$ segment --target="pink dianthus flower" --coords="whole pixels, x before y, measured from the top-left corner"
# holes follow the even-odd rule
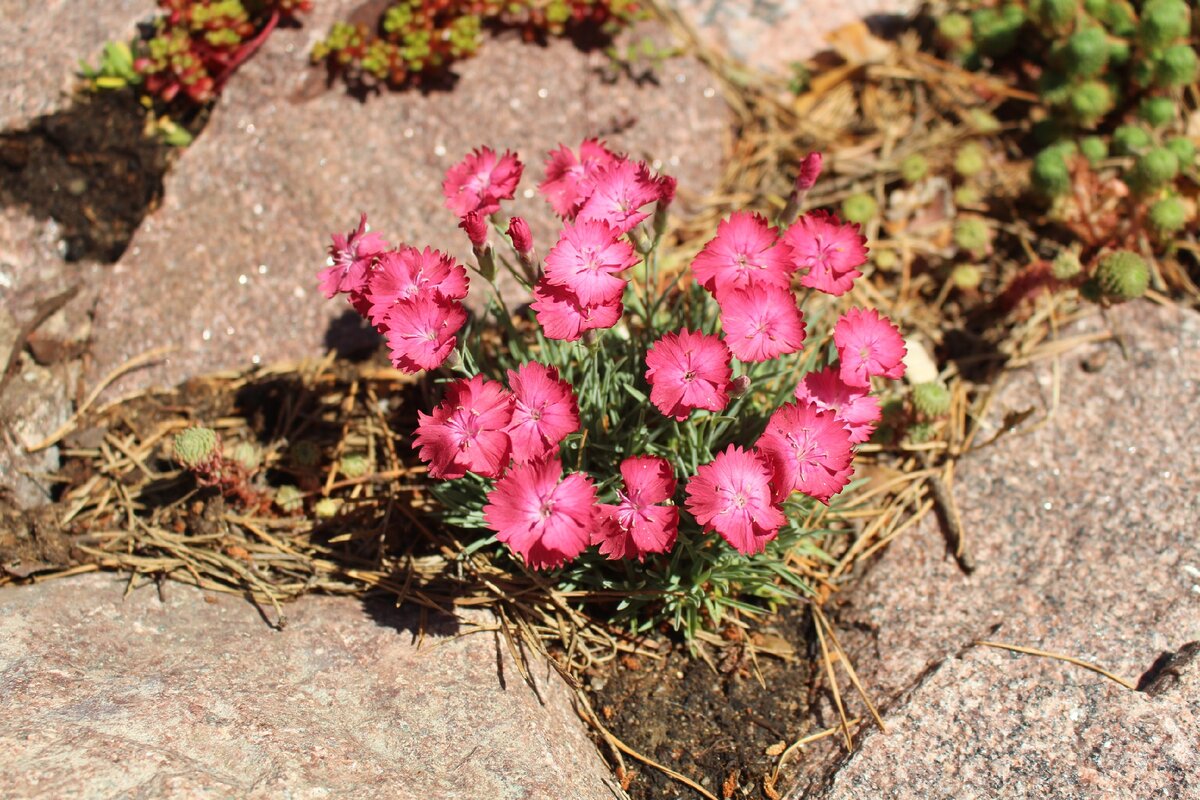
[[[370,305],[367,315],[375,325],[383,324],[395,304],[421,296],[429,295],[448,300],[458,300],[466,297],[469,286],[465,270],[453,257],[428,247],[422,251],[407,245],[396,250],[382,253],[366,287],[366,298]]]
[[[725,332],[725,341],[735,357],[746,362],[762,362],[802,349],[805,339],[805,324],[803,316],[791,292],[771,287],[752,286],[727,293],[720,303],[722,325]]]
[[[795,390],[795,397],[801,404],[811,403],[820,409],[834,412],[835,416],[848,429],[851,444],[866,442],[874,431],[882,414],[879,400],[869,392],[869,388],[849,385],[841,379],[838,366],[833,365],[821,370],[807,373]]]
[[[692,262],[692,270],[698,282],[720,299],[725,293],[752,285],[772,286],[782,290],[790,290],[791,273],[793,268],[787,248],[776,244],[777,229],[769,225],[763,216],[749,212],[739,211],[719,223],[716,236],[710,240]]]
[[[706,409],[714,412],[723,409],[728,403],[728,389],[732,374],[729,349],[717,336],[683,329],[677,334],[668,332],[652,345],[646,356],[647,369],[646,378],[651,386],[651,402],[665,415],[682,421],[695,409]]]
[[[385,322],[387,340],[393,366],[409,373],[438,368],[444,363],[457,344],[456,334],[466,322],[467,315],[461,303],[431,295],[421,295],[391,306]]]
[[[570,384],[560,378],[557,369],[532,361],[521,365],[517,371],[508,370],[508,382],[515,399],[513,415],[507,430],[511,440],[513,457],[516,462],[522,463],[557,452],[559,441],[580,429],[580,422],[577,401]]]
[[[850,476],[850,463],[853,457],[849,432],[833,412],[820,409],[812,403],[788,403],[776,410],[756,446],[767,459],[775,472],[773,487],[776,501],[781,501],[794,490],[798,490],[824,503],[846,485]]]
[[[775,538],[786,517],[771,499],[771,471],[758,454],[735,445],[730,445],[709,464],[701,466],[686,487],[686,508],[706,530],[715,530],[732,546],[741,553],[747,555],[763,552],[767,542]]]
[[[604,221],[619,233],[626,233],[648,217],[650,212],[644,209],[662,196],[662,191],[643,162],[634,162],[627,159],[619,159],[602,168],[591,180],[591,188],[577,215],[577,219]]]
[[[792,224],[784,235],[784,240],[791,252],[795,267],[799,271],[808,270],[800,279],[801,285],[837,296],[842,295],[852,287],[854,280],[863,274],[856,268],[867,262],[866,238],[860,234],[858,224],[839,223],[836,217],[824,212],[809,212]]]
[[[318,273],[319,287],[328,299],[339,293],[361,292],[365,288],[370,270],[375,258],[388,249],[388,244],[378,233],[366,232],[367,216],[364,212],[356,230],[343,235],[333,234],[329,254],[332,264]]]
[[[881,317],[875,309],[850,308],[838,321],[835,326],[833,339],[839,355],[841,379],[847,384],[866,387],[870,385],[870,377],[881,376],[892,379],[902,378],[905,371],[904,358],[906,354],[906,347],[898,329],[885,317]]]
[[[418,411],[418,424],[413,444],[421,460],[429,464],[429,473],[432,477],[444,479],[460,478],[468,471],[487,477],[497,477],[510,460],[511,450],[510,437],[505,431],[511,420],[514,403],[513,396],[499,383],[476,376],[469,379],[461,379],[449,385],[443,400],[430,415]]]
[[[595,501],[595,489],[590,478],[580,473],[570,473],[564,476],[561,461],[556,457],[536,460],[525,464],[515,464],[496,483],[483,510],[487,527],[496,532],[497,538],[519,554],[530,568],[541,569],[558,566],[582,553],[588,545],[595,527],[598,510]]]
[[[627,282],[617,274],[638,263],[639,259],[629,242],[619,239],[617,232],[604,222],[581,219],[564,227],[560,240],[547,254],[545,260],[545,277],[549,283],[570,289],[581,302],[588,305],[609,304],[620,299]]]
[[[588,330],[611,328],[621,318],[624,308],[620,300],[599,304],[585,304],[568,288],[552,285],[544,277],[533,288],[534,301],[531,305],[546,337],[557,340],[576,341]]]
[[[600,504],[600,522],[594,534],[592,543],[598,545],[600,553],[613,560],[628,558],[642,560],[647,553],[668,553],[674,545],[678,532],[678,509],[674,506],[660,505],[674,494],[676,481],[670,465],[664,458],[650,456],[638,456],[623,459],[620,469],[624,482],[624,491],[618,491],[618,504]]]
[[[581,143],[578,156],[568,148],[560,145],[559,149],[549,153],[545,166],[546,178],[538,187],[557,215],[566,219],[573,219],[587,196],[584,192],[591,189],[592,179],[602,169],[619,158],[596,139],[588,139]]]
[[[506,150],[502,156],[486,146],[473,151],[447,171],[442,186],[446,207],[461,218],[474,210],[486,216],[499,210],[501,200],[513,198],[524,167],[516,155]]]

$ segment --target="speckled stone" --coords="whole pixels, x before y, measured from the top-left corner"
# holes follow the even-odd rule
[[[861,20],[871,21],[893,16],[910,14],[921,5],[915,0],[846,0],[830,3],[818,3],[811,0],[776,0],[770,3],[759,0],[672,0],[671,4],[694,29],[705,43],[732,58],[766,72],[788,74],[793,63],[804,61],[829,48],[827,36],[842,27]]]
[[[541,252],[550,246],[551,217],[548,205],[534,193],[545,152],[561,143],[577,143],[586,136],[605,136],[613,146],[657,163],[680,179],[680,208],[711,187],[723,155],[730,117],[704,67],[691,58],[667,60],[654,84],[601,78],[606,56],[582,52],[561,39],[541,48],[507,36],[487,41],[477,57],[458,66],[461,78],[450,92],[387,93],[359,103],[339,87],[308,97],[324,73],[306,66],[311,45],[356,3],[351,0],[325,0],[298,28],[279,30],[231,80],[206,129],[166,177],[162,207],[148,217],[104,285],[96,322],[95,377],[154,345],[169,344],[178,348],[163,366],[130,374],[109,395],[151,385],[168,385],[201,372],[321,354],[333,340],[326,336],[331,320],[349,311],[344,300],[328,301],[317,292],[315,274],[324,264],[329,232],[351,229],[362,210],[389,240],[437,247],[465,257],[470,247],[455,218],[442,204],[440,185],[445,170],[473,148],[483,144],[520,151],[528,167],[517,200],[504,210],[529,216]],[[630,35],[662,35],[653,28]]]
[[[283,631],[271,630],[251,605],[239,599],[208,597],[186,586],[166,584],[164,602],[152,586],[136,590],[122,601],[125,579],[110,575],[89,575],[31,586],[0,589],[0,761],[7,798],[323,798],[346,797],[397,800],[619,800],[624,797],[584,731],[564,683],[543,663],[531,663],[537,691],[524,682],[504,643],[490,632],[463,636],[431,616],[425,638],[418,637],[418,616],[348,598],[308,597],[286,607],[289,623]]]
[[[1130,351],[1126,361],[1114,342],[1079,347],[1061,359],[1061,398],[1051,417],[1053,367],[1049,360],[1012,376],[999,393],[980,443],[990,440],[1006,414],[1034,408],[1031,419],[960,461],[954,491],[978,570],[966,576],[948,554],[946,539],[932,517],[896,542],[835,610],[841,637],[871,695],[884,709],[891,733],[866,732],[861,749],[825,780],[836,754],[817,748],[809,756],[793,798],[923,797],[1123,798],[1200,796],[1200,681],[1193,670],[1158,697],[1131,691],[1076,665],[974,645],[981,639],[1061,653],[1098,664],[1134,683],[1154,677],[1166,657],[1200,638],[1200,449],[1194,442],[1200,419],[1200,314],[1138,302],[1108,312]],[[1062,334],[1072,336],[1105,330],[1095,314]]]
[[[127,41],[133,37],[138,23],[152,18],[157,8],[155,0],[0,0],[0,85],[3,89],[3,100],[0,104],[0,130],[26,127],[34,118],[54,112],[67,104],[82,59],[95,64],[103,43],[112,40]]]

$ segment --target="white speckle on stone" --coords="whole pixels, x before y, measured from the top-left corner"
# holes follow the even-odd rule
[[[245,129],[247,134],[254,134],[256,131],[256,126],[252,123],[247,124]]]
[[[678,155],[674,155],[669,158],[668,163],[673,167],[677,167],[680,163],[680,159]]]
[[[654,159],[651,165],[654,170],[660,170],[663,163],[661,159]]]
[[[255,215],[262,215],[264,212],[264,207],[262,203],[255,203],[252,210]]]
[[[306,295],[306,290],[301,286],[296,286],[293,291],[293,296],[299,299],[303,299]]]
[[[1043,509],[1048,511],[1053,509],[1053,503],[1049,501],[1045,501],[1042,505]]]
[[[1190,564],[1183,565],[1183,570],[1190,576],[1197,579],[1200,579],[1200,569]]]
[[[531,188],[525,188],[522,193],[523,197],[527,199],[532,199],[535,195],[535,191]]]
[[[682,73],[678,73],[675,78],[676,82],[680,84],[686,83],[687,79],[686,74]]]
[[[268,266],[265,264],[260,264],[257,268],[258,274],[262,275],[266,275],[268,272]]]
[[[1191,591],[1195,594],[1200,595],[1200,585],[1196,584],[1191,585]]]
[[[212,331],[206,328],[202,332],[201,336],[203,341],[210,341],[212,337]]]
[[[542,99],[546,99],[549,95],[549,91],[544,87],[537,90],[537,96]]]
[[[516,110],[521,107],[521,102],[519,98],[514,97],[510,100],[509,104],[512,109]]]
[[[706,87],[703,92],[703,97],[712,99],[716,94],[716,90],[712,87]]]
[[[1054,476],[1058,476],[1061,474],[1059,468],[1055,467],[1051,471]]]
[[[441,157],[445,156],[447,151],[444,145],[440,144],[437,144],[434,149],[435,156]]]
[[[318,162],[319,166],[324,167],[327,163],[327,159],[325,158],[321,158]]]
[[[403,137],[412,139],[415,134],[414,128],[406,128],[403,133]]]
[[[1132,446],[1127,447],[1127,452],[1131,454],[1135,454],[1137,450],[1136,446]]]
[[[1163,479],[1167,479],[1169,480],[1172,476],[1172,472],[1170,471],[1162,471],[1161,475]]]
[[[334,260],[332,256],[328,256],[326,260],[326,266],[333,266],[334,264]]]
[[[244,274],[239,274],[237,281],[240,285],[246,285],[248,282],[248,276]]]
[[[233,326],[226,326],[225,332],[227,336],[232,336],[237,332]]]
[[[261,356],[256,353],[251,356],[251,362],[256,365],[261,364]]]

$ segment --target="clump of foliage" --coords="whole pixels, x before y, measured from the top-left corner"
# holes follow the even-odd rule
[[[214,99],[234,72],[265,40],[280,22],[292,19],[299,13],[311,10],[312,0],[157,0],[163,14],[154,21],[153,31],[147,38],[135,40],[132,44],[110,43],[105,46],[98,66],[81,65],[84,78],[96,89],[121,89],[131,86],[142,86],[151,98],[165,104],[178,102],[200,107]]]
[[[501,216],[503,202],[513,198],[525,167],[514,154],[481,148],[447,171],[444,196],[472,245],[475,274],[492,292],[481,319],[471,323],[463,303],[471,278],[457,259],[429,247],[389,244],[361,220],[357,230],[334,236],[328,266],[318,276],[325,296],[342,295],[386,336],[393,365],[406,372],[427,371],[446,386],[441,402],[419,416],[410,444],[427,467],[447,523],[477,532],[467,551],[490,548],[500,560],[517,559],[566,591],[612,598],[613,616],[642,631],[666,621],[687,633],[718,624],[732,610],[753,612],[813,593],[800,563],[826,559],[831,525],[823,507],[851,483],[855,448],[870,437],[882,417],[877,391],[904,374],[905,345],[897,328],[873,309],[852,308],[837,316],[832,299],[850,291],[869,255],[858,226],[819,210],[795,216],[821,168],[818,155],[805,159],[790,200],[774,226],[750,209],[730,213],[686,271],[670,268],[660,252],[668,239],[675,181],[590,139],[576,151],[563,147],[550,154],[540,191],[563,222],[558,239],[542,257],[523,218]],[[534,300],[523,311],[509,308],[496,286],[498,274],[528,290]]]
[[[610,36],[644,15],[635,0],[552,0],[538,3],[525,0],[399,0],[387,4],[377,22],[336,22],[326,38],[313,48],[313,61],[325,64],[332,74],[341,76],[350,86],[361,89],[381,87],[401,88],[444,77],[451,65],[478,52],[486,29],[517,29],[529,40],[541,40],[549,36],[573,35],[590,31]]]

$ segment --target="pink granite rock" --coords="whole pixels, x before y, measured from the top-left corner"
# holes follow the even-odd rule
[[[125,580],[112,575],[90,575],[31,586],[0,589],[0,760],[7,798],[299,798],[342,797],[426,800],[590,800],[625,797],[585,733],[563,682],[543,663],[531,663],[537,690],[525,684],[505,645],[489,632],[461,636],[435,619],[419,642],[416,615],[348,598],[308,597],[287,607],[288,624],[281,632],[270,629],[251,605],[238,599],[208,597],[183,585],[165,585],[165,603],[151,585],[122,598]]]
[[[933,517],[895,543],[835,612],[844,641],[867,688],[884,709],[891,733],[867,733],[860,749],[826,782],[829,752],[812,754],[793,799],[811,787],[832,798],[883,797],[1187,797],[1200,795],[1200,685],[1193,670],[1175,683],[1170,696],[1130,691],[1075,665],[973,645],[981,639],[1061,653],[1099,664],[1130,681],[1150,681],[1167,656],[1200,639],[1200,448],[1195,444],[1200,418],[1200,314],[1138,302],[1109,312],[1130,349],[1127,361],[1113,342],[1078,348],[1062,358],[1061,400],[1052,417],[1039,426],[1050,403],[1053,370],[1049,361],[1013,376],[997,397],[986,442],[1006,413],[1035,408],[1034,417],[959,463],[954,491],[978,569],[968,576],[958,568]],[[1097,314],[1063,333],[1065,337],[1104,329]]]
[[[729,116],[704,68],[693,59],[669,59],[658,73],[659,85],[601,79],[602,53],[583,54],[564,40],[538,48],[507,37],[487,41],[477,57],[458,66],[461,78],[450,92],[388,93],[359,103],[338,87],[310,96],[324,74],[307,68],[311,45],[357,4],[352,0],[324,0],[299,28],[278,30],[230,82],[207,127],[166,178],[163,205],[147,219],[105,282],[97,315],[94,377],[153,345],[170,344],[178,348],[165,366],[131,375],[112,391],[172,383],[204,371],[248,366],[253,362],[321,355],[326,347],[329,322],[349,310],[344,301],[327,301],[316,290],[315,272],[323,266],[329,233],[352,228],[361,210],[369,213],[373,228],[391,238],[469,255],[469,244],[452,213],[443,208],[440,184],[445,169],[479,144],[519,150],[528,166],[517,200],[504,210],[529,216],[540,252],[552,245],[549,206],[532,192],[541,176],[544,153],[561,142],[577,144],[585,136],[605,136],[614,146],[656,162],[679,178],[682,205],[710,188],[722,157]],[[661,35],[653,29],[629,35]]]
[[[787,75],[794,63],[804,61],[829,48],[826,36],[842,27],[864,19],[910,14],[921,4],[914,0],[849,0],[831,3],[817,3],[812,0],[779,0],[775,2],[760,2],[756,0],[675,0],[672,5],[697,32],[702,41],[736,60],[766,72]]]
[[[0,130],[25,127],[35,117],[51,113],[66,104],[76,80],[80,59],[94,63],[104,43],[111,40],[128,41],[134,36],[138,22],[152,18],[157,8],[153,0],[0,0],[0,86],[4,86],[4,101],[0,105]]]

